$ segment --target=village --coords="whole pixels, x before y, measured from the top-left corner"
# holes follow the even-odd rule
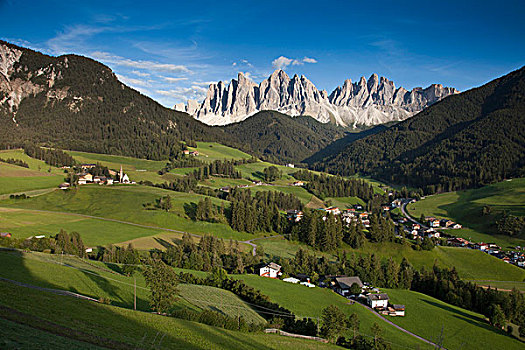
[[[93,170],[101,166],[100,165],[94,164],[81,164],[80,166],[72,168],[74,176],[70,177],[69,182],[61,183],[58,187],[62,190],[67,190],[73,185],[99,184],[100,185],[129,184],[136,184],[136,182],[130,180],[128,175],[123,170],[122,165],[119,172],[107,168],[107,175],[95,175],[92,173],[99,173]],[[72,167],[65,166],[61,168],[67,171]]]
[[[380,314],[394,317],[398,316],[401,317],[405,316],[405,305],[399,304],[392,304],[387,293],[383,293],[377,288],[366,282],[362,282],[358,276],[335,275],[325,275],[320,278],[318,285],[321,288],[328,288],[340,295],[348,299],[351,303],[357,302]],[[309,288],[314,288],[317,286],[312,283],[310,278],[307,274],[297,273],[292,276],[284,278],[281,270],[281,266],[273,262],[271,262],[259,268],[259,276],[269,278],[280,279],[284,282],[302,285]]]

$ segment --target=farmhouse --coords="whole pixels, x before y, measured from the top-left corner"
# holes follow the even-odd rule
[[[451,228],[456,229],[461,229],[462,227],[462,225],[457,223],[451,226],[453,227]]]
[[[0,237],[11,238],[12,236],[12,234],[8,232],[0,232]]]
[[[185,155],[189,155],[190,153],[190,151],[186,149],[187,150],[183,150],[182,153]]]
[[[449,227],[455,224],[453,221],[447,219],[444,219],[440,220],[440,225],[443,227]]]
[[[266,265],[260,268],[260,276],[264,277],[277,278],[283,273],[279,270],[281,270],[281,266],[275,263],[271,262]]]
[[[436,228],[440,226],[440,221],[437,219],[433,217],[427,217],[426,220],[429,227],[433,227]]]
[[[388,305],[389,298],[387,294],[385,293],[380,293],[378,294],[371,294],[367,295],[367,301],[370,307],[373,308],[386,308]]]
[[[97,166],[95,165],[97,164],[82,164],[81,167],[83,170],[91,169]]]
[[[345,277],[336,277],[334,280],[335,284],[334,285],[334,290],[339,294],[346,297],[352,294],[350,291],[352,285],[357,284],[361,289],[361,293],[364,285],[358,276],[349,277],[343,276]]]
[[[189,155],[194,156],[198,156],[199,154],[199,152],[197,151],[193,151],[189,153]]]
[[[293,183],[293,186],[304,186],[304,182],[302,181],[297,181]]]
[[[88,174],[78,174],[78,184],[81,185],[82,185],[93,182],[93,177],[91,174],[87,173]]]
[[[285,167],[294,168],[295,168],[294,164],[290,163],[289,163],[285,165],[287,166]]]

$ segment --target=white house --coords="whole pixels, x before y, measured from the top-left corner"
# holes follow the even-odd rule
[[[389,298],[387,294],[385,293],[380,293],[378,294],[371,294],[367,295],[367,301],[370,307],[375,308],[386,308],[388,305]]]
[[[271,262],[266,265],[260,268],[260,276],[273,278],[277,278],[282,275],[281,271],[281,266],[275,263]]]
[[[393,315],[391,316],[401,316],[401,317],[405,316],[405,305],[398,304],[394,304],[393,307]]]

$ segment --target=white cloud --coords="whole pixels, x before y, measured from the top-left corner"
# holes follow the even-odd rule
[[[149,77],[150,75],[149,73],[137,71],[138,70],[134,70],[130,72],[132,73],[132,74],[143,77]]]
[[[317,63],[317,60],[313,58],[305,57],[302,59],[294,59],[283,56],[281,56],[276,59],[272,61],[272,66],[276,69],[286,69],[288,66],[293,65],[291,66],[300,65],[304,65],[304,63]]]
[[[183,65],[176,65],[144,60],[134,60],[122,57],[105,52],[96,51],[91,53],[92,57],[103,62],[121,66],[154,71],[160,72],[179,73],[192,73],[192,71]]]
[[[117,78],[122,82],[127,85],[134,87],[138,86],[145,87],[151,87],[151,81],[146,81],[139,79],[132,78],[117,74]]]
[[[180,77],[176,78],[172,77],[161,77],[166,81],[172,83],[173,83],[181,81],[188,80],[188,78],[184,77]]]
[[[161,96],[168,97],[174,99],[178,101],[186,101],[190,99],[197,100],[199,101],[203,99],[208,89],[195,85],[190,86],[192,87],[179,87],[174,89],[164,90],[157,90],[154,92]]]
[[[277,69],[285,69],[294,61],[293,59],[282,56],[281,56],[276,59],[272,61],[272,66]]]
[[[316,59],[307,57],[304,57],[302,61],[305,63],[317,63],[318,61]]]
[[[195,81],[197,82],[193,82],[192,84],[198,86],[205,86],[207,87],[212,84],[216,84],[218,82],[213,81],[199,82]]]

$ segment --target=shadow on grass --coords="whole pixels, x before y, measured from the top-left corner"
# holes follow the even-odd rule
[[[174,241],[171,243],[164,239],[158,237],[154,237],[154,240],[159,244],[165,248],[167,249],[168,248],[174,246],[176,239],[171,240]]]
[[[184,203],[183,206],[185,214],[193,221],[196,221],[197,204],[193,202],[189,202],[191,203]]]

